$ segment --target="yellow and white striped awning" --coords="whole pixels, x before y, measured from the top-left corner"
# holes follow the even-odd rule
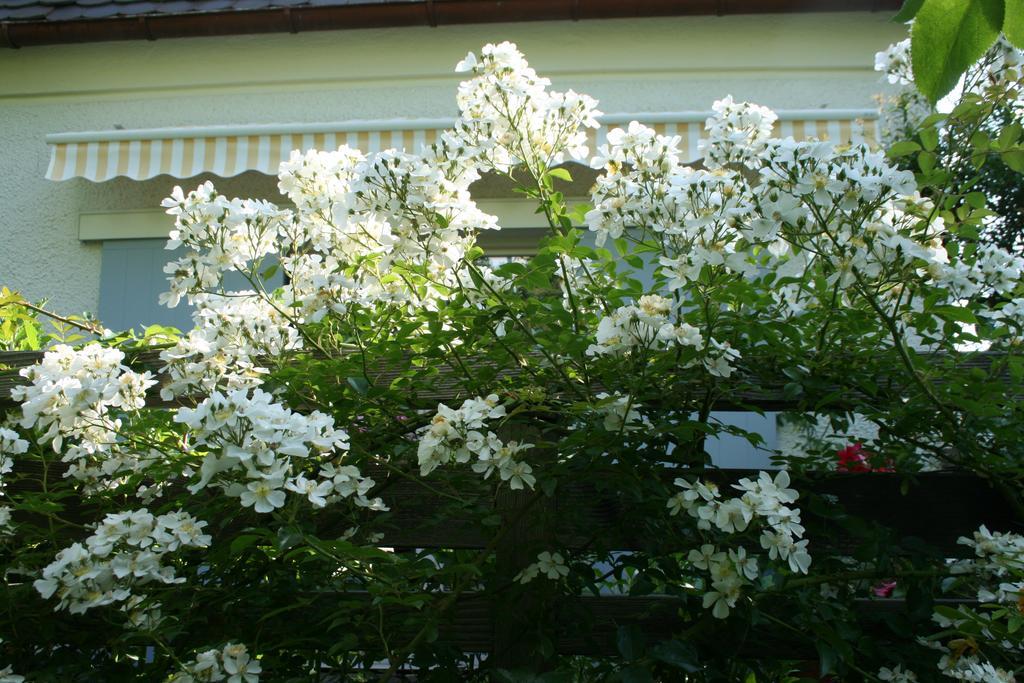
[[[452,119],[415,119],[407,120],[375,120],[312,124],[225,126],[63,133],[46,136],[52,154],[45,178],[58,181],[81,177],[98,183],[121,176],[141,181],[160,175],[187,178],[206,173],[227,178],[249,170],[276,176],[279,164],[288,158],[292,149],[335,149],[343,143],[370,153],[393,147],[414,151],[434,142],[440,131],[450,126]],[[830,139],[839,142],[876,142],[876,110],[792,110],[780,111],[775,133],[782,137]],[[697,145],[704,132],[704,121],[711,112],[667,112],[603,115],[601,127],[591,133],[592,148],[605,142],[607,130],[636,120],[653,127],[661,134],[680,135],[683,158],[697,159]]]

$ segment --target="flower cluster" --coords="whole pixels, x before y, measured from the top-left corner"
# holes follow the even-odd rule
[[[714,103],[713,108],[715,115],[709,118],[706,123],[707,137],[702,139],[698,147],[706,167],[714,169],[730,164],[741,164],[754,170],[759,164],[758,154],[762,152],[772,135],[773,127],[778,117],[775,113],[766,107],[744,103],[736,103],[731,96],[727,97]]]
[[[166,683],[211,683],[225,681],[229,683],[257,683],[262,672],[260,661],[252,657],[244,644],[227,643],[221,650],[212,649],[197,654],[194,660],[187,663],[181,671],[174,673]]]
[[[421,155],[389,149],[367,157],[344,147],[336,152],[309,151],[303,155],[297,153],[281,166],[280,186],[296,203],[300,211],[281,237],[289,253],[281,260],[291,282],[284,292],[284,304],[314,322],[330,312],[342,315],[353,308],[377,304],[432,305],[433,298],[460,284],[455,267],[474,245],[476,230],[498,228],[496,218],[481,211],[469,195],[468,187],[479,175],[461,148],[443,139]],[[424,288],[411,287],[407,277],[414,272],[424,277]],[[326,195],[309,194],[322,190],[327,181]]]
[[[889,92],[876,98],[880,105],[880,117],[879,124],[882,142],[886,145],[902,140],[910,138],[928,116],[933,113],[933,107],[926,97],[914,87],[910,51],[910,39],[904,39],[875,54],[874,68],[883,74],[882,80],[895,87]]]
[[[769,559],[786,563],[790,571],[807,574],[812,559],[807,550],[808,540],[800,540],[805,530],[801,524],[799,509],[789,506],[799,498],[797,492],[789,487],[790,481],[788,473],[782,470],[773,478],[766,472],[761,472],[757,480],[741,479],[733,488],[743,492],[741,496],[724,499],[718,486],[712,482],[692,482],[683,478],[675,479],[675,485],[684,489],[669,499],[668,506],[673,516],[684,510],[696,520],[698,529],[718,531],[727,534],[737,534],[752,530],[760,530],[760,545],[768,554]],[[691,550],[688,559],[695,568],[710,572],[710,588],[704,595],[704,606],[712,609],[715,618],[725,618],[741,596],[743,586],[748,585],[759,576],[757,559],[740,546],[723,551],[713,544],[704,544],[698,549]]]
[[[31,384],[13,388],[11,396],[21,403],[20,427],[39,430],[38,443],[49,443],[55,452],[62,454],[62,461],[72,464],[67,474],[94,487],[117,476],[142,469],[153,457],[148,452],[140,453],[120,438],[124,416],[145,406],[147,390],[156,383],[149,372],[137,373],[124,366],[124,352],[91,342],[78,350],[66,345],[58,345],[47,351],[39,364],[19,371]]]
[[[306,498],[313,506],[320,507],[343,498],[350,498],[358,505],[380,509],[383,504],[377,499],[370,500],[366,495],[376,482],[362,476],[356,466],[340,464],[349,446],[347,432],[335,427],[333,418],[318,411],[305,415],[290,410],[261,389],[213,393],[194,408],[180,408],[174,419],[188,427],[195,444],[205,451],[198,480],[188,488],[194,493],[214,482],[229,496],[239,498],[243,507],[253,507],[257,513],[268,513],[285,505],[287,490]]]
[[[943,675],[957,680],[977,682],[1013,682],[1015,678],[1012,672],[1003,669],[993,663],[1004,656],[1019,657],[1022,651],[1019,643],[1014,643],[1008,638],[1017,628],[1014,624],[1018,617],[1024,593],[1024,539],[1020,534],[992,532],[982,525],[970,538],[961,537],[958,542],[974,550],[975,557],[951,563],[950,569],[954,576],[946,581],[947,590],[957,587],[975,591],[979,605],[962,604],[955,608],[937,609],[931,617],[942,631],[929,638],[919,640],[922,644],[941,653],[937,666]]]
[[[881,681],[886,681],[892,683],[915,683],[919,680],[915,673],[906,669],[902,665],[898,665],[891,669],[887,667],[883,667],[878,671],[877,676]]]
[[[186,250],[184,256],[168,264],[163,271],[169,275],[170,291],[160,296],[160,302],[174,308],[185,295],[192,299],[195,295],[216,289],[222,284],[224,273],[232,271],[247,273],[252,262],[258,263],[278,250],[278,239],[283,225],[290,220],[291,213],[262,200],[228,199],[216,191],[212,183],[208,181],[186,195],[180,187],[175,187],[171,196],[162,201],[162,205],[175,219],[175,226],[169,237],[166,249],[173,250],[183,246]]]
[[[94,607],[127,601],[133,597],[133,589],[151,582],[167,584],[183,583],[186,579],[177,577],[173,565],[163,563],[170,554],[184,548],[206,548],[210,542],[210,536],[202,533],[206,523],[180,511],[155,516],[143,509],[107,515],[84,544],[76,543],[60,551],[53,562],[43,569],[42,577],[33,584],[44,600],[57,595],[59,603],[56,609],[66,609],[73,614],[82,613]]]
[[[939,669],[946,676],[957,680],[975,683],[1015,683],[1016,679],[1013,673],[997,667],[988,661],[984,661],[975,655],[962,655],[946,654],[939,660]]]
[[[884,50],[875,53],[874,70],[882,72],[886,80],[891,84],[904,86],[913,84],[914,80],[912,72],[911,51],[911,40],[908,38],[893,44]]]
[[[442,403],[430,424],[421,430],[417,453],[421,475],[425,476],[438,467],[453,462],[463,464],[469,462],[474,455],[477,459],[472,466],[473,471],[482,474],[485,479],[495,472],[513,489],[533,488],[536,482],[531,466],[525,461],[515,459],[518,454],[530,448],[532,444],[513,441],[504,442],[492,431],[486,431],[488,421],[506,417],[506,407],[500,403],[497,395],[491,394],[484,398],[479,397],[466,400],[459,409],[453,409]]]
[[[983,525],[973,534],[972,538],[961,537],[957,542],[974,550],[975,558],[968,564],[969,572],[983,580],[985,584],[978,591],[978,602],[1017,602],[1024,594],[1024,581],[1019,580],[1024,571],[1024,536],[1014,533],[991,532]]]
[[[241,291],[228,296],[214,294],[201,297],[193,315],[195,327],[172,347],[162,351],[160,355],[168,379],[161,385],[161,397],[167,400],[190,392],[207,392],[217,389],[238,389],[258,386],[269,370],[260,363],[262,357],[269,358],[302,348],[302,338],[297,330],[273,304],[250,291]]]
[[[635,122],[608,135],[609,143],[592,161],[592,167],[604,169],[594,188],[586,221],[600,246],[608,238],[629,237],[657,254],[664,289],[673,292],[713,281],[715,274],[762,284],[779,307],[763,314],[775,318],[801,314],[813,306],[832,305],[807,288],[805,273],[819,269],[826,271],[828,284],[841,289],[898,275],[900,281],[926,273],[934,286],[943,286],[950,258],[942,242],[945,228],[941,219],[921,220],[932,213],[930,202],[917,196],[913,173],[893,167],[882,153],[863,145],[840,145],[830,142],[770,138],[772,117],[760,106],[728,100],[717,103],[707,126],[710,136],[704,146],[710,171],[680,165],[677,136],[662,136]],[[741,162],[757,173],[756,181],[722,163]],[[853,299],[842,295],[836,303],[849,303]]]
[[[674,325],[670,320],[672,301],[656,294],[642,296],[636,304],[621,307],[601,319],[596,332],[596,342],[587,349],[588,355],[619,355],[632,350],[655,350],[673,345],[686,346],[699,350],[705,344],[699,330],[684,322]]]
[[[570,159],[583,159],[588,155],[586,128],[597,128],[597,101],[569,90],[565,92],[547,91],[550,80],[537,76],[513,42],[485,45],[478,57],[472,52],[456,66],[456,72],[469,72],[473,76],[459,85],[457,100],[461,115],[454,136],[490,168],[507,171],[521,163],[532,169],[543,169]]]

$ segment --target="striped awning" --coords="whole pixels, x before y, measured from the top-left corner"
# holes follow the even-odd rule
[[[227,178],[250,170],[276,176],[279,164],[288,158],[292,149],[335,149],[343,143],[370,153],[393,147],[415,152],[435,141],[440,131],[450,126],[452,119],[409,119],[405,120],[374,120],[316,124],[221,126],[198,128],[171,128],[52,134],[45,139],[52,150],[46,178],[55,181],[79,178],[100,182],[122,176],[139,181],[162,175],[185,178],[207,173]],[[776,134],[782,137],[830,139],[839,142],[876,142],[876,110],[793,110],[777,112]],[[607,130],[636,120],[653,127],[661,134],[680,135],[683,158],[696,159],[698,142],[704,132],[704,121],[712,112],[614,113],[601,118],[602,127],[591,132],[592,147],[604,143]]]

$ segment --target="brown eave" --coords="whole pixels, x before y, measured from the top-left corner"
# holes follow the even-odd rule
[[[192,37],[384,27],[453,25],[458,24],[697,15],[753,14],[842,11],[897,11],[901,0],[425,0],[387,3],[374,2],[324,6],[304,6],[261,10],[149,15],[61,21],[0,21],[0,46],[13,48],[51,44]]]

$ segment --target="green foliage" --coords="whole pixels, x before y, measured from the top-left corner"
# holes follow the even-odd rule
[[[0,290],[0,351],[21,351],[38,350],[44,347],[49,339],[40,320],[36,311],[25,306],[22,297],[3,286]]]
[[[1001,30],[1016,47],[1024,47],[1024,4],[1019,0],[907,0],[894,20],[902,22],[914,20],[912,32],[913,74],[920,90],[933,104],[952,90],[966,70],[980,58],[995,42]]]
[[[1002,29],[1008,40],[1014,45],[1019,47],[1024,45],[1024,0],[1005,0],[1005,6],[1004,21]]]
[[[954,88],[961,75],[991,47],[1000,33],[1003,21],[1003,0],[973,0],[969,3],[958,0],[925,0],[914,18],[912,35],[913,72],[919,88],[933,103]]]

